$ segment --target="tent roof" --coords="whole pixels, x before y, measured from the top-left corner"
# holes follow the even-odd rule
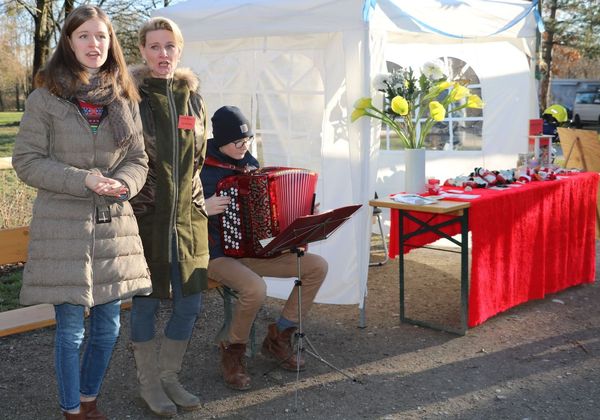
[[[168,17],[176,21],[181,27],[187,40],[210,40],[311,33],[323,33],[362,29],[364,25],[363,14],[364,0],[190,0],[159,10],[155,14]],[[418,0],[378,0],[370,15],[377,26],[398,33],[427,35],[450,42],[470,38],[496,40],[500,38],[535,38],[536,24],[531,8],[535,6],[533,2],[518,0]]]

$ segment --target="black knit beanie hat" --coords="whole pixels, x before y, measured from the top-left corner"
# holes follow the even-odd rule
[[[247,137],[250,137],[254,135],[248,120],[236,106],[223,106],[216,111],[211,119],[212,123],[214,144],[218,147],[224,146],[231,142]]]

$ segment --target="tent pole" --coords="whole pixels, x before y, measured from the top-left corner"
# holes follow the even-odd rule
[[[371,126],[370,119],[366,118],[362,118],[360,135],[362,163],[362,170],[361,201],[368,202],[372,194],[370,190],[371,182]],[[361,272],[363,276],[365,276],[360,298],[359,307],[359,328],[366,328],[366,301],[368,277],[368,261],[370,246],[371,227],[369,223],[371,218],[365,218],[367,226],[363,227],[366,240],[362,247],[362,252],[360,252]],[[370,96],[371,72],[370,33],[370,25],[369,21],[363,21],[363,31],[362,54],[363,58],[362,85],[362,97]],[[363,211],[368,211],[368,207],[363,206]]]

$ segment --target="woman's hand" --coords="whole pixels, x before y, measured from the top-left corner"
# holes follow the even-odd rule
[[[215,194],[205,200],[205,205],[208,216],[216,215],[223,213],[226,209],[230,202],[230,197],[226,196],[218,196]]]
[[[117,180],[110,178],[105,177],[97,173],[91,173],[86,176],[85,181],[86,187],[94,192],[99,195],[102,195],[114,197],[119,197],[123,195],[128,193],[127,187]]]

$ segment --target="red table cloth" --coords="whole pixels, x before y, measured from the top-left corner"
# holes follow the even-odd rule
[[[468,326],[472,327],[501,312],[529,300],[538,299],[575,285],[595,282],[595,248],[596,202],[599,174],[589,172],[571,175],[552,181],[534,182],[503,190],[475,189],[471,193],[481,197],[470,200],[469,223],[472,239],[472,257],[468,309]],[[398,211],[392,209],[389,251],[390,259],[398,256]],[[406,252],[439,239],[437,235],[431,233],[411,238]],[[433,219],[438,222],[449,217],[420,212],[411,212],[424,220]],[[459,223],[446,227],[443,232],[453,235],[460,233]],[[404,227],[405,234],[414,230],[415,222],[406,221]]]

